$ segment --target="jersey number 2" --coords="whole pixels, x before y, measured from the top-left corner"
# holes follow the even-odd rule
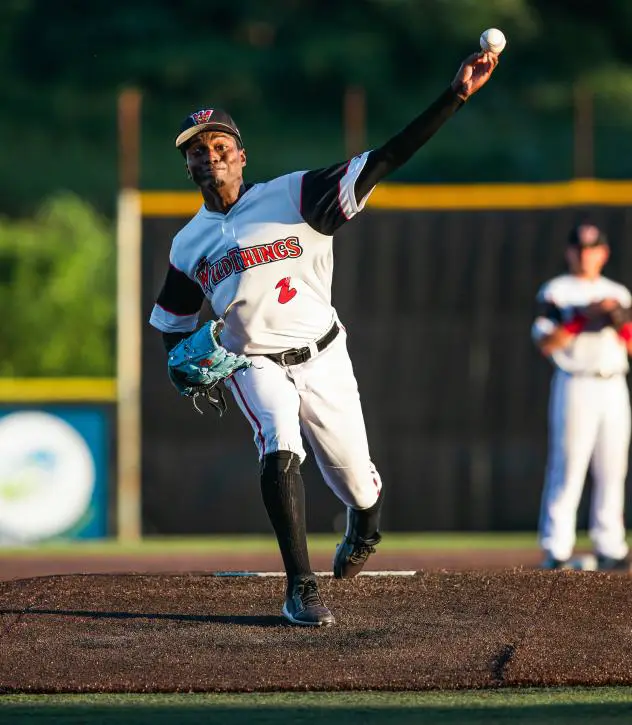
[[[275,289],[279,289],[279,295],[278,300],[280,304],[285,304],[291,300],[296,296],[297,292],[296,288],[290,287],[290,277],[285,277],[276,284]]]

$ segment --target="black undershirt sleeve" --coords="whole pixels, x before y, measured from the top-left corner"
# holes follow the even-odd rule
[[[364,166],[358,175],[354,185],[355,200],[359,204],[379,181],[402,165],[435,134],[440,127],[463,105],[464,101],[449,87],[419,116],[400,132],[379,148],[371,151],[367,154]],[[344,178],[352,159],[328,167],[309,171],[303,175],[301,185],[300,207],[301,215],[311,227],[322,234],[331,235],[350,218],[349,210],[342,207],[340,192],[340,184]]]
[[[167,352],[169,352],[182,340],[194,333],[190,332],[162,332],[162,338],[164,347]]]
[[[543,317],[548,319],[557,324],[560,324],[562,320],[562,314],[560,308],[552,302],[543,300],[544,301],[538,301],[536,307],[536,317]]]
[[[422,147],[457,110],[463,106],[464,101],[458,97],[452,88],[448,87],[428,108],[396,135],[379,148],[371,151],[355,185],[355,197],[359,203],[378,182],[408,161],[418,149]]]

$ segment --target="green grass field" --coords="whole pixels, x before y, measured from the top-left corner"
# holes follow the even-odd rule
[[[632,688],[562,688],[558,689],[541,689],[407,693],[288,693],[211,695],[207,694],[123,695],[22,695],[0,696],[0,721],[5,725],[16,723],[35,725],[61,723],[65,725],[125,723],[129,725],[191,725],[195,723],[228,723],[235,725],[286,723],[363,725],[412,724],[482,725],[486,723],[533,723],[539,725],[571,725],[624,723],[632,720]]]
[[[29,546],[0,548],[0,558],[9,557],[49,554],[56,556],[67,554],[75,556],[85,554],[93,555],[136,554],[190,553],[201,552],[276,552],[277,546],[274,536],[252,535],[221,536],[201,537],[147,537],[137,542],[119,542],[113,539],[105,540],[60,540]],[[457,532],[435,533],[392,533],[386,532],[379,551],[416,550],[457,551],[462,550],[537,549],[536,534],[532,532],[508,533],[465,533]],[[314,552],[330,552],[340,539],[340,534],[317,534],[309,537],[310,550]],[[585,532],[578,536],[577,549],[589,548],[590,544]]]

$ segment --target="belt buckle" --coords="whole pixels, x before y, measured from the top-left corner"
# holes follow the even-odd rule
[[[300,364],[307,361],[310,357],[308,348],[302,348],[298,349],[294,349],[285,351],[280,354],[281,359],[281,363],[283,366],[287,366]],[[291,355],[296,358],[294,362],[290,363],[286,361],[286,356]]]
[[[281,352],[280,357],[281,361],[281,365],[285,366],[289,366],[291,364],[287,362],[286,361],[286,356],[290,354],[293,354],[291,350]]]
[[[295,362],[291,363],[293,365],[301,364],[316,356],[320,350],[315,342],[302,348],[284,351],[280,355],[281,364],[285,366],[291,365],[286,360],[286,355],[292,355],[297,358]]]

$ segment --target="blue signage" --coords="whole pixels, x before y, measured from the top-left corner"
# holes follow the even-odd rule
[[[83,404],[82,406],[0,407],[0,543],[25,543],[61,538],[98,538],[107,536],[109,462],[109,423],[105,409]]]

